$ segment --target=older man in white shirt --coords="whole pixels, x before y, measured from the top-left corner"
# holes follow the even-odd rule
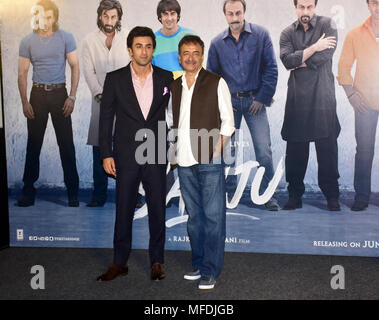
[[[172,102],[173,129],[177,131],[177,159],[180,188],[189,217],[187,226],[192,252],[192,262],[193,270],[184,275],[184,280],[200,280],[198,289],[213,289],[222,268],[225,242],[226,226],[226,209],[225,170],[223,162],[223,151],[235,130],[233,111],[229,89],[224,79],[217,75],[209,72],[202,68],[204,53],[204,42],[197,36],[190,35],[184,37],[179,44],[179,60],[185,71],[183,76],[174,81],[171,86]]]
[[[100,106],[105,78],[107,73],[124,67],[129,63],[130,59],[127,50],[126,40],[129,32],[125,29],[121,30],[121,21],[123,13],[121,5],[118,0],[102,0],[97,10],[98,18],[97,23],[99,30],[93,32],[87,35],[83,41],[83,67],[85,78],[92,95],[92,110],[88,136],[87,144],[93,146],[93,172],[94,188],[91,201],[86,205],[89,207],[102,207],[106,201],[107,194],[108,178],[103,168],[99,148],[99,126]]]

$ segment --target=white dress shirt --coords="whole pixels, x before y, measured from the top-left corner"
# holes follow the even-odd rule
[[[84,38],[82,46],[83,72],[87,83],[92,95],[92,108],[88,139],[87,143],[94,146],[98,146],[98,131],[99,123],[100,105],[94,99],[95,96],[102,93],[105,79],[107,73],[124,67],[131,61],[127,50],[127,46],[126,42],[128,34],[128,31],[123,29],[119,33],[117,30],[113,39],[111,49],[108,49],[106,45],[106,36],[102,31],[98,30],[89,34]]]
[[[182,92],[178,130],[177,155],[177,162],[179,166],[186,167],[192,166],[198,164],[193,155],[191,146],[190,131],[190,120],[192,96],[199,72],[195,77],[195,81],[189,89],[185,78],[186,74],[184,72],[182,79]],[[222,77],[219,82],[217,91],[218,97],[218,105],[220,114],[221,122],[220,135],[231,137],[235,130],[233,109],[231,101],[231,95],[228,87],[224,79]]]

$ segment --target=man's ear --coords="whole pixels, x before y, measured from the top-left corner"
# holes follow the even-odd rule
[[[132,60],[133,57],[133,50],[131,48],[127,48],[129,55]]]

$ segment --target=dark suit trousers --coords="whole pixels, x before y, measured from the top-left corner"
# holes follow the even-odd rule
[[[33,120],[27,119],[28,137],[25,167],[23,179],[24,185],[23,191],[26,196],[34,196],[34,189],[33,184],[38,180],[40,167],[39,159],[44,137],[49,115],[50,113],[52,122],[55,132],[59,148],[60,156],[64,174],[64,181],[68,191],[69,198],[77,198],[79,183],[79,178],[76,165],[75,149],[73,140],[73,136],[71,116],[64,118],[62,109],[67,97],[67,92],[65,88],[60,88],[48,92],[43,89],[37,88],[33,88],[31,94],[30,100],[35,116]]]
[[[316,150],[318,165],[318,183],[320,188],[327,199],[333,198],[338,199],[339,197],[339,189],[338,180],[339,176],[338,165],[338,151],[337,138],[331,137],[320,139],[315,141]],[[286,179],[288,183],[289,198],[301,198],[305,191],[304,180],[308,163],[309,155],[309,148],[310,142],[287,142],[286,160]]]
[[[149,242],[149,255],[151,263],[159,262],[164,263],[165,224],[166,176],[166,165],[145,165],[119,166],[116,160],[116,169],[117,173],[116,184],[116,216],[114,236],[114,263],[121,265],[126,265],[130,254],[132,242],[132,226],[140,181],[142,182],[146,195],[145,194],[148,211],[148,218],[150,239]]]

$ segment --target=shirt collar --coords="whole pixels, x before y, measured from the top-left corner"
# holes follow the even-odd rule
[[[98,35],[102,41],[105,41],[107,37],[101,30],[98,30]],[[118,37],[118,36],[120,32],[121,31],[115,30],[115,34],[114,38]]]
[[[244,26],[242,32],[241,30],[241,34],[245,32],[250,33],[252,33],[253,32],[250,24],[251,23],[247,23],[245,19],[244,22]],[[230,29],[231,28],[229,28],[225,30],[223,35],[223,39],[226,39],[228,37],[232,37],[232,35]]]
[[[186,75],[186,71],[184,71],[182,78],[182,86],[184,86],[189,90],[190,90],[187,85],[187,82],[185,77]],[[200,69],[197,73],[195,77],[195,81],[191,88],[195,86],[197,79],[199,75],[199,74],[203,68],[200,68]]]
[[[317,21],[317,16],[316,13],[310,21],[310,25],[312,26],[313,29],[316,25]],[[297,29],[300,27],[304,28],[302,27],[304,26],[300,23],[299,18],[295,23],[294,25],[296,30]]]
[[[178,26],[178,30],[173,34],[169,36],[168,36],[164,34],[163,35],[162,29],[159,29],[159,32],[158,30],[157,35],[161,36],[165,38],[172,38],[176,36],[182,31],[182,28],[179,24]]]
[[[371,23],[372,19],[371,15],[363,24],[362,26],[368,29],[372,28],[371,27]]]
[[[132,79],[137,79],[139,82],[139,78],[138,76],[133,68],[132,62],[131,64],[130,62],[130,66],[132,77]],[[151,76],[152,77],[153,72],[154,70],[151,64],[151,71],[147,77],[146,79],[148,80]]]

